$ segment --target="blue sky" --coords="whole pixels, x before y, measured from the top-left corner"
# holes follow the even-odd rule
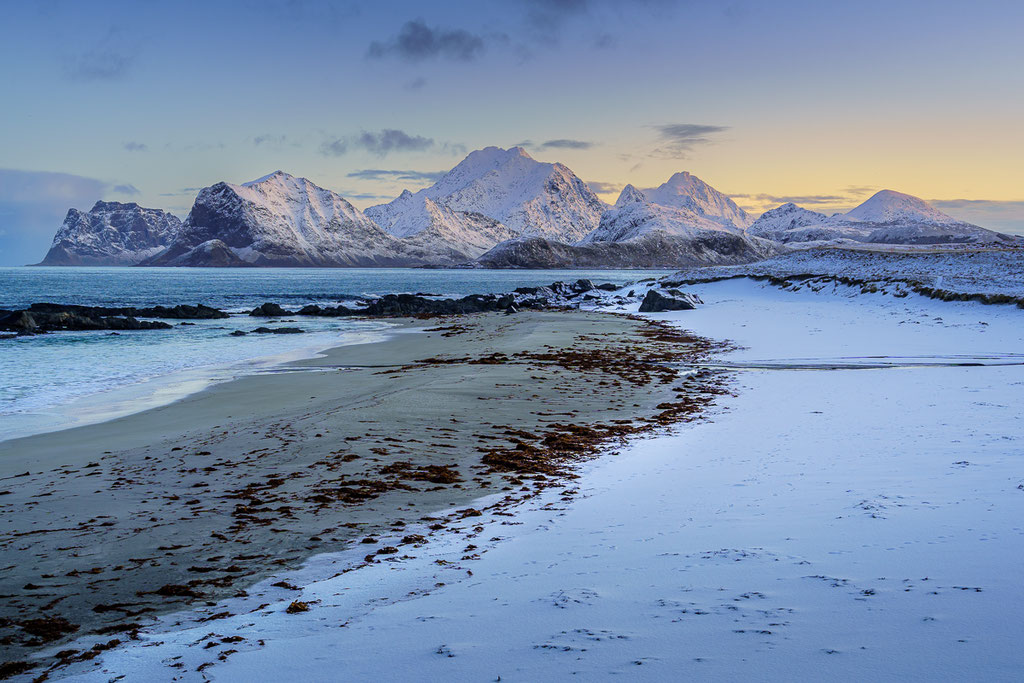
[[[0,265],[39,260],[68,207],[87,208],[99,198],[132,201],[186,215],[198,188],[222,180],[241,183],[279,168],[340,192],[362,208],[424,185],[475,147],[522,144],[538,159],[564,162],[612,201],[623,184],[657,185],[677,170],[691,170],[755,213],[796,197],[807,207],[828,212],[849,208],[883,186],[921,196],[954,215],[997,229],[1024,232],[1024,43],[1024,2],[937,3],[920,0],[845,3],[673,0],[490,0],[440,3],[253,0],[246,2],[6,2],[0,13],[0,80],[4,91],[0,137]]]

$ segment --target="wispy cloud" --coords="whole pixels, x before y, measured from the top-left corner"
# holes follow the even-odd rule
[[[847,195],[829,195],[825,194],[813,195],[776,195],[760,193],[758,194],[733,194],[729,196],[734,199],[743,199],[768,204],[779,204],[792,203],[802,205],[831,205],[842,202],[849,202],[852,198]]]
[[[258,147],[260,146],[269,145],[280,146],[286,143],[287,139],[287,136],[267,133],[256,136],[252,138],[253,145]]]
[[[130,184],[121,184],[112,186],[112,192],[127,195],[137,195],[141,194],[141,191],[137,189],[134,185]]]
[[[725,126],[685,123],[655,124],[653,128],[657,131],[661,146],[654,151],[654,155],[675,158],[684,158],[693,148],[713,142],[712,136],[727,131],[730,127]]]
[[[541,148],[550,149],[573,149],[580,150],[589,149],[595,146],[594,142],[570,139],[553,139],[545,142],[540,145]]]
[[[436,147],[435,139],[417,135],[413,135],[398,129],[384,129],[380,131],[364,131],[356,135],[343,138],[331,138],[321,143],[320,152],[326,156],[333,156],[338,157],[346,154],[352,149],[360,149],[382,157],[394,152],[426,151]]]
[[[139,142],[135,141],[127,141],[122,144],[122,148],[127,151],[132,152],[142,152],[148,150],[148,146],[144,143]]]
[[[122,79],[127,75],[137,60],[137,50],[131,46],[130,42],[125,41],[119,30],[112,27],[100,40],[87,49],[76,54],[66,55],[63,60],[63,74],[66,79],[80,82],[113,81]]]
[[[440,58],[456,61],[472,61],[481,56],[485,49],[485,43],[482,37],[465,30],[429,26],[420,18],[405,23],[396,36],[387,40],[370,42],[367,52],[367,58],[380,59],[393,56],[409,61],[415,62]]]
[[[363,169],[348,173],[346,177],[377,181],[393,181],[423,183],[431,183],[435,182],[445,175],[447,171],[421,171],[397,169]]]
[[[624,186],[620,183],[616,183],[597,181],[587,181],[587,185],[597,194],[612,194],[620,192]]]

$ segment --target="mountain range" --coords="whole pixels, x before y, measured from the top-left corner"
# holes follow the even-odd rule
[[[71,208],[41,265],[257,266],[374,267],[471,265],[487,267],[669,267],[749,262],[774,255],[797,243],[860,242],[910,244],[961,243],[988,244],[1015,239],[952,218],[914,197],[885,189],[848,213],[828,216],[787,203],[754,219],[725,195],[688,172],[677,173],[658,188],[625,187],[613,207],[605,205],[588,186],[565,165],[535,161],[524,149],[490,147],[473,152],[435,183],[416,192],[404,191],[392,201],[360,211],[337,193],[281,171],[238,185],[223,181],[202,189],[183,223],[170,213],[129,203],[99,202],[87,213]]]

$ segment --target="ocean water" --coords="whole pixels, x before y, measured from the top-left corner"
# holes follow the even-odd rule
[[[42,302],[104,306],[139,306],[201,303],[235,313],[231,318],[178,325],[167,331],[65,332],[0,341],[0,440],[96,422],[167,403],[217,382],[273,369],[290,360],[311,357],[329,347],[383,340],[394,326],[386,321],[299,317],[294,324],[306,330],[306,334],[229,336],[232,330],[250,330],[266,322],[244,314],[266,300],[294,309],[310,303],[327,304],[349,301],[358,296],[405,292],[457,297],[475,293],[491,293],[582,278],[619,284],[665,274],[669,271],[540,271],[388,269],[232,269],[86,268],[0,267],[0,309],[15,309]]]

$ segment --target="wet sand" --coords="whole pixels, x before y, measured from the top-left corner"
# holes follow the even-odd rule
[[[694,411],[676,372],[647,363],[706,354],[710,344],[666,333],[648,322],[613,315],[570,311],[483,315],[411,322],[388,341],[333,349],[320,358],[291,364],[283,372],[253,376],[218,385],[172,404],[104,423],[0,443],[0,660],[24,659],[31,651],[80,634],[129,632],[153,615],[243,592],[247,585],[310,557],[403,525],[436,511],[524,483],[520,477],[541,480],[560,471],[557,460],[592,454],[596,442],[672,421],[678,413]]]

